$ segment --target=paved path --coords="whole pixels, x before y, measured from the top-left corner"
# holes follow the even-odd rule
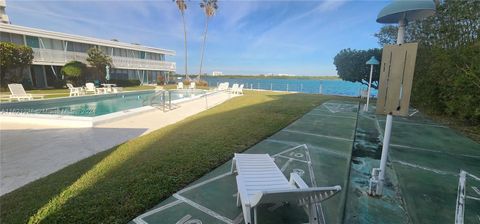
[[[70,128],[51,126],[8,123],[0,122],[0,174],[1,178],[0,189],[0,195],[10,192],[30,182],[50,174],[78,161],[122,143],[128,140],[148,133],[179,121],[202,111],[206,110],[205,98],[201,98],[181,104],[179,108],[168,112],[156,110],[136,115],[120,120],[99,125],[93,128]],[[208,96],[208,106],[210,107],[224,102],[232,97],[226,93],[220,93]]]

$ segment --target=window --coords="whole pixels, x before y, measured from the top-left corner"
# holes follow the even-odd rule
[[[113,55],[116,56],[120,56],[120,49],[116,48],[114,48],[114,52]]]
[[[63,47],[63,41],[59,40],[52,39],[51,42],[52,40],[52,49],[57,50],[61,50],[65,49]]]
[[[146,53],[142,51],[140,53],[140,57],[141,59],[145,59],[145,55]]]
[[[11,42],[16,43],[14,44],[24,45],[24,42],[23,35],[15,34],[10,34],[11,40]]]
[[[10,37],[9,33],[1,32],[0,33],[0,41],[5,42],[10,42]]]
[[[27,46],[34,48],[39,48],[40,46],[38,37],[28,36],[26,36],[26,40]]]

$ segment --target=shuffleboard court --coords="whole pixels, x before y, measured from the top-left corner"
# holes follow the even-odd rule
[[[350,165],[350,161],[358,108],[358,103],[345,101],[328,101],[308,113],[279,132],[250,148],[244,153],[267,153],[275,159],[275,163],[287,177],[293,172],[298,173],[309,186],[328,186],[339,185],[343,188],[340,193],[325,201],[317,206],[322,223],[342,223],[344,203],[346,196],[346,187]],[[150,210],[134,219],[131,223],[143,224],[158,223],[196,224],[203,223],[243,223],[242,209],[236,206],[236,198],[237,190],[235,176],[230,173],[231,161],[229,161],[173,195]],[[302,208],[293,205],[273,204],[267,204],[258,209],[258,223],[303,223],[308,222],[308,217]]]

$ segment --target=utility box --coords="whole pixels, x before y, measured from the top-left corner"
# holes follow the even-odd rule
[[[385,115],[391,113],[392,115],[403,116],[408,116],[410,98],[414,72],[417,52],[418,47],[418,43],[406,43],[408,44],[394,45],[385,45],[383,49],[382,55],[380,75],[378,95],[376,107],[376,113]]]

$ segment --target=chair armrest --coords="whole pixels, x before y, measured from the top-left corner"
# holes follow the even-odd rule
[[[242,204],[246,206],[246,207],[250,207],[250,201],[248,197],[248,193],[245,188],[244,186],[244,182],[242,177],[240,176],[242,175],[237,175],[236,177],[237,183],[238,195],[239,193]]]
[[[289,182],[291,185],[301,189],[309,188],[309,187],[300,176],[296,173],[291,173],[290,176],[290,180]]]

